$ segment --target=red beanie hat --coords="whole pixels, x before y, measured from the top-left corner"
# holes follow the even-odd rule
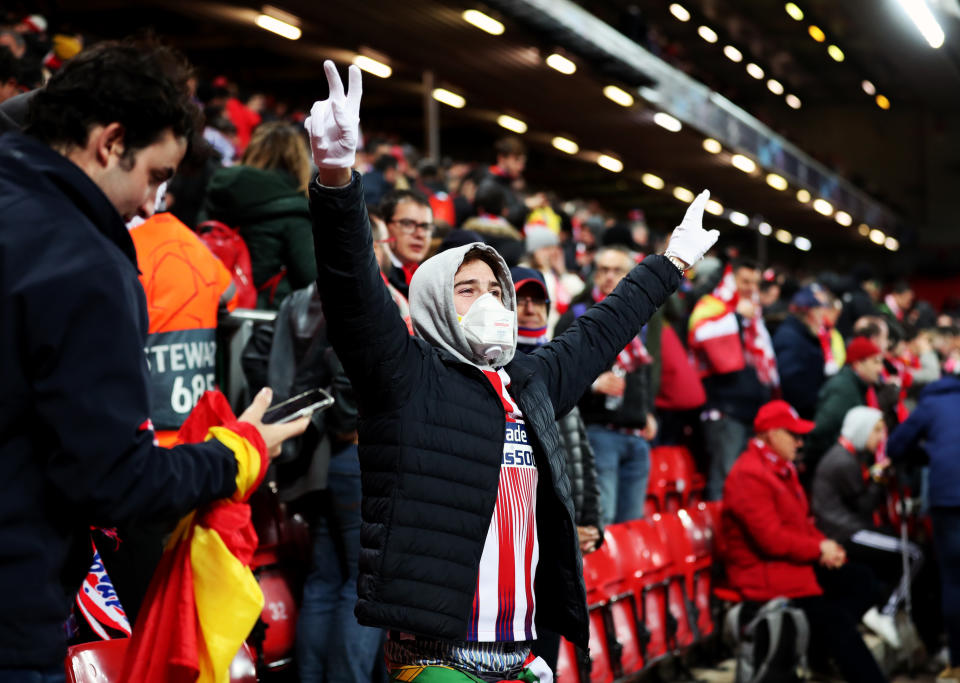
[[[882,353],[881,349],[872,341],[866,337],[855,337],[848,345],[846,351],[846,362],[850,364]]]

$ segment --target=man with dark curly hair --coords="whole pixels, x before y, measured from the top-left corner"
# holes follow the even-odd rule
[[[172,520],[205,503],[234,495],[244,472],[263,472],[284,438],[303,431],[307,418],[285,425],[263,425],[261,418],[270,401],[270,391],[261,392],[240,419],[204,443],[165,449],[154,446],[147,364],[144,349],[147,330],[147,306],[138,277],[136,253],[124,222],[151,215],[158,187],[172,176],[185,155],[194,127],[195,108],[187,94],[185,61],[175,53],[156,45],[108,43],[72,58],[31,100],[25,133],[12,132],[0,137],[0,357],[0,458],[5,468],[0,484],[0,582],[13,588],[0,604],[0,681],[64,681],[65,619],[91,562],[90,527]]]

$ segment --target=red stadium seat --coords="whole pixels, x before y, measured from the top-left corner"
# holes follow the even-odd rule
[[[69,647],[65,663],[66,679],[68,683],[120,683],[124,659],[129,639],[123,638],[106,641],[99,641]],[[230,683],[257,683],[256,668],[252,651],[245,643],[235,656],[230,668]]]
[[[715,627],[711,606],[712,580],[714,560],[714,535],[706,503],[699,503],[677,513],[687,538],[691,555],[688,567],[688,593],[697,611],[697,624],[700,635],[703,639],[713,634]]]
[[[631,550],[630,556],[625,555],[624,562],[633,568],[630,587],[635,596],[640,620],[646,626],[645,641],[645,664],[648,666],[668,654],[676,633],[676,624],[668,611],[667,579],[671,561],[657,533],[646,520],[637,520],[621,525],[615,525],[614,534],[624,534],[628,540],[620,544],[621,548]]]
[[[679,509],[690,506],[692,502],[699,502],[702,498],[705,482],[704,478],[696,469],[693,458],[689,450],[681,446],[660,446],[651,450],[651,467],[645,508],[648,517],[658,512],[674,512]]]
[[[581,667],[581,663],[578,657],[576,647],[564,638],[561,638],[557,667],[555,677],[558,682],[567,683],[587,683],[589,680],[589,675],[585,669]]]
[[[630,589],[619,540],[616,534],[607,533],[600,549],[584,557],[584,574],[591,619],[591,637],[602,638],[602,651],[591,644],[591,652],[594,662],[591,680],[604,679],[608,669],[614,678],[641,671],[644,662],[638,630],[639,624],[633,594]]]
[[[714,551],[719,553],[720,549],[719,542],[722,511],[722,501],[710,501],[704,503],[704,511],[706,519],[710,526],[713,533],[715,546]]]
[[[668,604],[671,615],[676,622],[675,637],[671,645],[674,650],[680,650],[688,647],[700,638],[698,621],[700,616],[691,598],[693,579],[693,566],[694,558],[682,524],[676,514],[653,515],[650,522],[658,534],[667,554],[672,561],[667,577],[668,585]]]
[[[259,566],[254,572],[264,596],[264,608],[260,618],[266,625],[262,646],[251,638],[247,640],[254,649],[262,649],[263,662],[271,669],[284,669],[292,663],[294,654],[298,610],[293,588],[293,583],[287,571],[279,565]]]
[[[108,683],[120,680],[124,658],[128,643],[128,638],[118,639],[88,643],[69,647],[65,665],[67,683]]]
[[[664,456],[664,451],[660,448],[653,448],[650,452],[650,470],[645,502],[645,518],[649,518],[656,513],[662,512],[665,508],[666,489],[669,475],[669,466]]]
[[[615,678],[611,665],[608,635],[604,623],[604,615],[602,609],[595,607],[589,611],[589,650],[591,661],[589,682],[594,683],[611,683]]]

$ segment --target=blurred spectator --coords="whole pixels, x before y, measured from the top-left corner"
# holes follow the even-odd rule
[[[699,373],[676,332],[671,324],[661,324],[660,349],[660,378],[658,391],[655,400],[656,414],[659,422],[658,431],[658,443],[666,445],[689,445],[698,441],[694,434],[699,438],[700,410],[706,401],[706,395]]]
[[[392,267],[392,252],[390,247],[395,241],[390,235],[383,218],[375,211],[370,211],[369,216],[373,237],[374,251],[377,262],[381,272],[381,276],[403,319],[407,326],[409,333],[413,334],[409,305],[407,299],[394,285],[389,282],[388,275]],[[483,241],[478,238],[472,238],[468,243]]]
[[[473,204],[477,189],[486,175],[486,170],[482,168],[476,168],[464,175],[457,185],[455,185],[454,202],[456,225],[460,226],[471,216],[475,214]]]
[[[311,526],[312,558],[305,581],[296,629],[296,658],[299,681],[318,683],[325,681],[369,681],[382,635],[380,630],[358,625],[353,609],[356,597],[360,540],[360,473],[357,446],[358,413],[351,386],[327,339],[327,326],[314,282],[306,288],[292,292],[280,305],[269,350],[266,378],[280,401],[315,387],[326,387],[336,399],[331,411],[312,415],[310,426],[301,438],[287,443],[275,469],[280,498],[291,511],[297,510]]]
[[[704,444],[711,461],[706,494],[709,500],[717,500],[721,497],[725,478],[739,455],[745,448],[756,411],[770,398],[772,390],[778,386],[777,366],[772,343],[764,323],[758,301],[758,290],[761,274],[757,262],[741,259],[728,266],[720,283],[711,294],[704,295],[695,305],[689,321],[690,348],[697,358],[707,396],[703,419]]]
[[[880,284],[872,268],[864,264],[858,264],[852,269],[848,290],[842,295],[843,309],[837,323],[837,328],[846,339],[850,339],[854,335],[853,326],[856,321],[865,316],[877,315],[879,311],[877,307],[880,296]]]
[[[852,329],[855,337],[863,337],[868,339],[872,342],[885,354],[891,349],[890,336],[890,327],[885,319],[879,315],[868,315],[860,318],[855,321]]]
[[[20,93],[20,85],[19,78],[20,72],[18,62],[9,49],[5,46],[0,46],[0,103],[1,103]]]
[[[766,312],[775,304],[780,300],[781,292],[781,284],[774,278],[769,279],[763,278],[760,283],[759,288],[759,294],[758,299],[765,312]]]
[[[30,102],[35,94],[35,90],[12,97],[0,104],[0,134],[10,131],[19,131],[25,126],[28,108]]]
[[[477,195],[489,196],[493,193],[483,195],[484,191],[488,191],[491,185],[503,189],[502,210],[494,212],[489,206],[486,211],[504,217],[511,226],[523,226],[530,210],[544,204],[545,198],[541,195],[536,195],[525,200],[515,191],[515,184],[522,179],[527,157],[526,146],[518,136],[506,136],[495,143],[496,163],[488,169],[487,176],[478,184]]]
[[[449,193],[448,187],[441,169],[433,159],[421,159],[416,168],[417,177],[414,184],[415,188],[422,192],[429,199],[436,223],[447,229],[454,228],[457,224],[456,209],[453,197]]]
[[[788,316],[788,301],[781,298],[782,290],[781,283],[774,278],[763,277],[759,285],[758,301],[763,312],[764,321],[769,333],[774,338],[779,327]]]
[[[177,173],[167,184],[165,198],[166,209],[191,229],[196,229],[199,223],[199,216],[203,207],[209,182],[221,165],[218,153],[209,143],[205,133],[203,139],[197,139],[189,155],[180,166]]]
[[[596,549],[602,542],[603,535],[599,501],[595,455],[589,441],[579,408],[575,407],[557,421],[567,458],[567,471],[571,484],[575,515],[582,552],[587,553]],[[544,279],[539,272],[531,268],[514,267],[511,272],[517,294],[518,318],[518,350],[528,354],[548,341],[546,321],[550,302]]]
[[[657,434],[657,422],[653,414],[659,365],[655,364],[659,349],[660,326],[648,324],[620,353],[610,369],[599,375],[581,399],[579,405],[596,458],[601,515],[604,525],[642,518],[650,466],[649,443]],[[557,336],[561,334],[591,307],[605,299],[631,270],[635,264],[632,253],[622,247],[603,247],[596,253],[594,287],[574,300],[570,310],[561,318],[557,326]],[[647,339],[656,340],[655,348],[648,350]]]
[[[226,116],[233,124],[237,132],[237,149],[239,153],[243,154],[251,140],[253,132],[260,124],[262,120],[261,112],[264,101],[263,95],[256,94],[250,97],[247,102],[241,101],[236,95],[232,95],[227,98],[224,105],[224,111]],[[233,84],[228,84],[228,88],[232,88],[235,93],[237,89]]]
[[[908,370],[912,379],[910,387],[910,401],[907,406],[912,410],[915,404],[914,398],[918,392],[927,385],[939,379],[941,375],[940,359],[933,347],[931,332],[909,326],[905,329],[906,337],[898,347],[897,362]]]
[[[77,34],[72,35],[68,34],[59,33],[53,36],[51,49],[43,58],[42,62],[44,67],[51,72],[57,72],[68,61],[76,56],[83,48],[84,44],[83,37]]]
[[[386,195],[378,210],[386,225],[391,239],[390,246],[392,266],[388,274],[388,281],[405,297],[409,297],[409,286],[410,280],[422,261],[426,258],[430,245],[431,236],[434,230],[433,215],[428,199],[416,190],[394,190]]]
[[[802,436],[813,428],[813,423],[801,419],[786,402],[777,400],[760,407],[753,424],[756,434],[741,457],[736,460],[724,485],[721,533],[726,572],[731,586],[740,592],[746,602],[739,623],[746,624],[765,602],[778,597],[790,598],[792,604],[804,611],[810,626],[810,652],[813,657],[831,657],[844,678],[851,683],[862,683],[886,680],[855,626],[860,618],[842,601],[824,595],[813,568],[817,563],[829,569],[840,568],[846,561],[844,549],[839,543],[824,536],[814,525],[794,464]]]
[[[522,255],[524,250],[522,246],[523,235],[505,217],[508,212],[507,199],[509,190],[497,183],[485,182],[478,187],[474,201],[475,216],[469,218],[463,223],[462,228],[480,234],[485,242],[497,249],[507,258],[506,253]]]
[[[887,437],[882,411],[866,406],[850,408],[844,418],[840,436],[818,464],[813,481],[811,506],[819,530],[842,544],[850,561],[869,568],[880,581],[875,597],[882,605],[882,612],[873,605],[863,617],[864,624],[895,648],[899,648],[901,643],[894,617],[906,598],[911,582],[922,566],[922,552],[915,544],[908,542],[904,545],[899,537],[876,528],[873,521],[874,512],[886,501],[887,491],[886,470],[890,463],[881,455]],[[910,575],[904,579],[902,555],[905,551],[911,558]],[[888,596],[880,593],[885,586]],[[829,578],[824,577],[823,586]]]
[[[812,419],[815,413],[818,393],[825,380],[827,366],[835,364],[831,336],[825,322],[825,298],[820,286],[813,284],[798,291],[790,301],[790,314],[779,327],[773,337],[783,398],[795,408],[803,419]]]
[[[916,296],[908,282],[901,280],[894,284],[891,292],[884,297],[883,303],[879,305],[879,310],[893,320],[900,323],[904,322],[912,307]]]
[[[626,249],[631,252],[642,254],[645,247],[634,240],[633,233],[630,226],[626,224],[615,224],[604,231],[601,240],[602,246],[618,246]]]
[[[922,300],[917,300],[906,316],[905,323],[918,329],[927,330],[936,327],[937,312],[929,302]]]
[[[960,472],[960,378],[951,376],[932,383],[920,393],[917,407],[907,420],[893,431],[887,444],[889,457],[896,463],[907,460],[920,448],[930,460],[929,495],[930,512],[933,522],[933,541],[940,568],[942,592],[942,611],[946,628],[951,667],[940,676],[947,679],[960,679]]]
[[[483,242],[482,236],[472,231],[457,228],[451,231],[445,235],[438,249],[438,253],[454,247],[462,246],[476,242]]]
[[[398,160],[391,154],[383,154],[376,158],[370,171],[363,175],[365,201],[369,207],[378,205],[386,194],[395,188],[398,174]]]
[[[898,350],[902,351],[904,329],[899,322],[892,318],[886,318],[882,314],[859,319],[854,325],[854,333],[858,336],[863,336],[875,343],[882,351],[883,362],[879,382],[875,388],[876,398],[875,405],[883,411],[888,430],[892,430],[907,417],[906,397],[913,381],[912,372],[898,356]]]
[[[823,313],[823,323],[829,334],[830,353],[826,355],[825,373],[828,378],[834,376],[846,362],[846,344],[843,336],[836,327],[842,308],[841,302],[831,290],[822,287],[821,292],[826,303]]]
[[[557,425],[566,459],[566,472],[571,485],[575,521],[581,552],[586,554],[594,551],[603,542],[603,525],[601,521],[595,457],[579,409],[575,407],[557,421]],[[522,267],[511,268],[511,275],[517,295],[517,310],[518,332],[517,350],[526,353],[532,352],[548,341],[547,324],[549,301],[545,282],[538,270]],[[542,657],[552,670],[556,669],[560,640],[559,633],[540,628],[533,652]]]
[[[25,56],[27,48],[26,42],[21,34],[12,30],[6,29],[0,29],[0,47],[6,47],[15,59],[20,60]]]
[[[209,105],[205,109],[206,124],[203,132],[203,136],[207,143],[211,145],[220,157],[220,164],[224,166],[233,166],[237,153],[237,130],[231,121],[224,116],[222,107]]]
[[[821,458],[835,443],[840,434],[844,417],[851,408],[862,405],[868,405],[875,408],[879,407],[876,391],[883,367],[881,349],[867,337],[855,337],[848,346],[846,352],[846,365],[833,377],[826,382],[819,393],[815,415],[815,427],[808,437],[804,457],[807,479],[812,477]]]
[[[569,309],[573,299],[583,291],[584,283],[579,277],[567,271],[563,251],[560,245],[560,238],[554,231],[543,225],[528,225],[525,230],[524,244],[526,252],[525,263],[540,272],[546,283],[552,305],[548,319],[548,331],[552,335],[561,315]]]
[[[301,132],[289,124],[273,122],[261,125],[255,132],[239,165],[218,170],[211,179],[200,220],[213,219],[238,228],[250,251],[254,284],[258,292],[257,308],[275,309],[290,291],[304,287],[317,278],[306,189],[310,176],[310,165],[306,147]]]

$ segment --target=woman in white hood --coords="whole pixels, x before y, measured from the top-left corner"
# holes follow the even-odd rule
[[[888,461],[882,455],[886,432],[882,411],[871,407],[857,406],[847,411],[837,443],[827,452],[817,466],[812,486],[811,507],[820,531],[844,545],[850,562],[870,569],[882,583],[896,586],[883,606],[871,606],[863,616],[863,623],[894,647],[900,647],[901,641],[894,617],[904,603],[912,581],[922,565],[922,551],[910,541],[904,545],[891,529],[887,534],[873,526],[873,513],[884,501],[887,495],[886,478]],[[910,558],[910,575],[905,579],[902,574],[902,555],[905,551]]]

